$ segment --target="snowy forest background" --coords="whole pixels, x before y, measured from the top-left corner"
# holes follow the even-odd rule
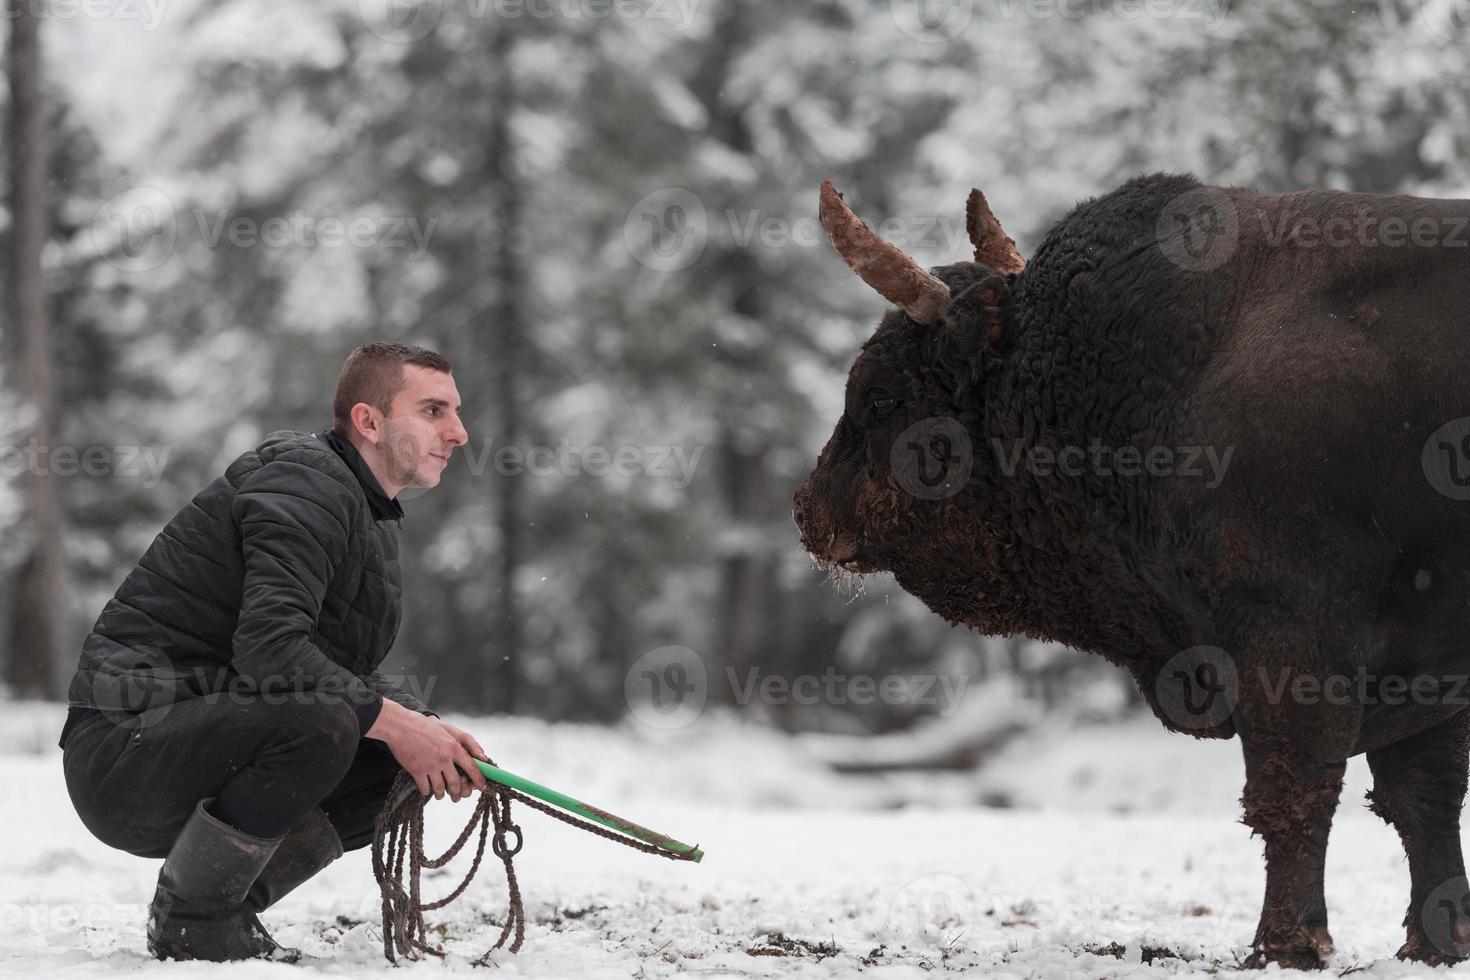
[[[730,676],[958,676],[986,735],[1056,713],[1122,720],[1140,709],[1126,679],[1098,657],[950,628],[883,577],[837,589],[801,551],[789,505],[839,414],[844,373],[883,307],[830,250],[815,221],[817,184],[830,176],[864,217],[927,265],[967,258],[962,201],[980,186],[1025,255],[1073,203],[1147,170],[1190,170],[1206,181],[1281,190],[1318,186],[1470,197],[1470,11],[1464,3],[1160,0],[765,0],[7,0],[7,71],[16,76],[16,26],[44,7],[39,109],[47,131],[43,334],[19,329],[14,85],[6,97],[4,384],[0,397],[0,652],[9,697],[62,699],[82,639],[111,593],[166,520],[234,457],[277,428],[325,429],[335,375],[351,347],[383,337],[428,345],[452,359],[470,436],[434,492],[404,495],[405,622],[385,670],[417,677],[437,708],[602,722],[624,717],[629,671],[656,650],[686,647],[706,667],[711,700],[783,729],[888,734],[957,707],[943,699],[742,699]],[[586,464],[628,449],[632,473],[500,472],[496,449],[540,447]],[[39,477],[21,462],[39,424],[53,447],[101,448],[91,474],[53,454]],[[973,742],[943,749],[959,765],[982,750]]]

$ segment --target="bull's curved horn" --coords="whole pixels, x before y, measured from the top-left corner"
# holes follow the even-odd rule
[[[821,184],[819,211],[821,222],[831,243],[844,260],[864,281],[891,302],[900,307],[916,322],[928,324],[937,323],[950,298],[950,291],[945,283],[927,271],[897,247],[884,241],[847,207],[828,179]]]
[[[990,208],[983,193],[978,189],[972,189],[966,204],[966,223],[969,236],[974,248],[975,261],[1004,274],[1020,273],[1026,264],[1014,242],[1003,230]]]

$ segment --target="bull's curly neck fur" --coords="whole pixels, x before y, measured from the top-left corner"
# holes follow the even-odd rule
[[[1084,202],[1053,229],[1022,273],[1006,277],[1016,311],[999,344],[967,364],[947,352],[955,339],[894,314],[869,344],[893,347],[892,354],[924,348],[922,371],[953,393],[952,411],[972,435],[975,471],[959,496],[935,505],[922,555],[895,555],[892,567],[899,583],[952,623],[964,623],[988,634],[1022,634],[1095,652],[1140,674],[1198,640],[1165,596],[1178,586],[1160,555],[1158,500],[1147,473],[1126,476],[1083,465],[1080,474],[1040,473],[1026,463],[1033,451],[1077,447],[1173,446],[1177,428],[1164,406],[1200,365],[1203,352],[1192,337],[1178,335],[1178,310],[1212,302],[1204,295],[1185,295],[1177,271],[1157,249],[1155,227],[1163,203],[1199,185],[1191,176],[1154,175],[1135,179],[1104,198]],[[957,291],[989,271],[967,263],[939,270]]]

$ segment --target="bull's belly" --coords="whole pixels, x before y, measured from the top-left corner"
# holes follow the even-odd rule
[[[1464,598],[1463,577],[1457,576],[1454,586],[1417,602],[1417,596],[1393,595],[1383,605],[1369,641],[1369,655],[1350,671],[1352,697],[1363,704],[1363,716],[1355,754],[1392,744],[1470,708],[1470,603]],[[1421,592],[1432,592],[1433,583]]]
[[[1465,710],[1464,704],[1457,707],[1450,704],[1426,705],[1410,704],[1380,705],[1365,708],[1358,736],[1350,755],[1356,755],[1382,748],[1419,733]]]

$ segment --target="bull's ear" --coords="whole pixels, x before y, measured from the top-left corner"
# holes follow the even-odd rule
[[[1010,338],[1014,321],[1013,301],[1004,276],[991,274],[967,287],[950,301],[943,313],[943,327],[950,339],[972,354],[977,354],[982,350],[1002,347]]]

